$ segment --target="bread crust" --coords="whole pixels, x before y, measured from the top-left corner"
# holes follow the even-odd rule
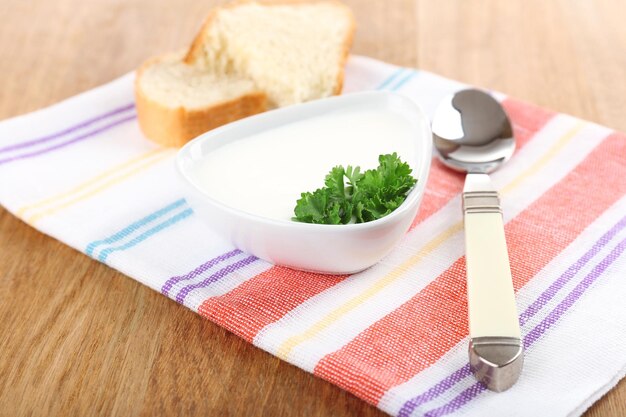
[[[207,16],[198,33],[194,39],[183,61],[188,64],[192,64],[201,58],[203,42],[213,22],[220,10],[235,8],[241,5],[254,3],[271,6],[291,5],[300,4],[310,4],[323,3],[332,4],[344,10],[350,22],[350,27],[347,35],[343,42],[342,51],[335,89],[332,95],[337,95],[341,93],[343,89],[344,79],[344,69],[353,41],[356,25],[353,13],[349,7],[337,0],[236,0],[223,6],[212,9]]]
[[[166,55],[147,60],[137,71],[135,82],[135,90],[136,108],[140,127],[145,136],[158,144],[168,147],[181,147],[190,140],[207,131],[236,120],[262,112],[267,110],[267,96],[261,91],[249,93],[232,100],[225,101],[205,107],[196,109],[187,109],[181,106],[177,107],[168,107],[158,102],[153,100],[144,93],[141,87],[141,79],[144,72],[147,68],[160,62]]]

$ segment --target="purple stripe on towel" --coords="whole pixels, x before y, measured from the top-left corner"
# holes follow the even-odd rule
[[[424,414],[424,417],[440,417],[446,415],[455,411],[470,401],[481,393],[487,389],[483,384],[477,382],[468,388],[463,391],[449,402],[442,406],[438,408],[431,410]]]
[[[438,397],[462,380],[471,374],[470,366],[467,364],[439,382],[428,390],[406,402],[398,413],[398,417],[409,417],[416,408]]]
[[[91,125],[99,121],[132,109],[135,107],[133,103],[131,103],[95,117],[84,121],[60,131],[41,137],[0,148],[0,153],[11,151],[44,143],[66,135],[80,129]]]
[[[601,237],[588,252],[585,253],[576,263],[572,265],[535,300],[520,316],[520,326],[522,326],[550,301],[563,286],[589,262],[613,237],[626,226],[626,217],[624,217],[612,228]]]
[[[553,311],[524,337],[524,346],[527,348],[533,344],[554,324],[558,321],[565,312],[569,310],[573,305],[586,291],[624,251],[626,248],[626,238],[625,238],[601,261],[596,265],[593,269],[567,296],[563,301],[561,301]]]
[[[179,282],[191,279],[205,272],[212,267],[221,262],[229,258],[238,254],[242,253],[240,249],[235,249],[235,250],[225,253],[206,262],[197,267],[193,270],[184,275],[175,276],[168,279],[160,291],[165,295],[169,296],[169,292],[175,284]]]
[[[239,269],[256,261],[258,258],[254,256],[250,256],[244,259],[227,266],[214,273],[207,278],[200,282],[188,285],[181,290],[176,297],[176,301],[179,303],[184,304],[185,299],[190,292],[196,289],[204,288],[216,282]]]
[[[28,153],[10,157],[4,159],[0,159],[0,165],[18,160],[25,159],[41,155],[67,146],[92,137],[107,130],[136,118],[135,114],[131,115],[115,121],[89,132],[80,135],[68,141],[62,142],[49,147]]]

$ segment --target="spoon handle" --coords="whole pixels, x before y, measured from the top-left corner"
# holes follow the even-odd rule
[[[498,194],[487,174],[467,174],[463,196],[463,206],[465,229],[470,345],[469,350],[471,367],[477,379],[493,391],[503,391],[511,387],[517,380],[521,371],[523,359],[523,349],[504,229],[502,213]]]

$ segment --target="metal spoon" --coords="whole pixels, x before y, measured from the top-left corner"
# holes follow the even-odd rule
[[[463,207],[465,231],[470,342],[469,347],[470,366],[476,378],[493,391],[503,391],[511,387],[519,378],[523,362],[523,350],[506,243],[499,197],[487,174],[497,168],[511,157],[515,149],[515,142],[510,122],[501,105],[490,95],[479,90],[471,89],[461,91],[444,99],[438,108],[432,125],[434,145],[442,162],[451,168],[467,173],[463,194]]]

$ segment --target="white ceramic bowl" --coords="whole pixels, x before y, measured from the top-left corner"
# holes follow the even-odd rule
[[[351,94],[314,101],[264,113],[229,124],[201,135],[183,147],[177,155],[177,168],[187,186],[187,199],[198,216],[203,219],[215,230],[235,246],[264,260],[292,268],[323,273],[344,274],[357,272],[372,266],[385,256],[406,233],[416,215],[427,181],[430,167],[432,142],[429,120],[415,103],[406,97],[390,92],[377,91]],[[196,185],[193,179],[194,166],[208,153],[228,143],[290,123],[347,109],[392,111],[409,121],[416,143],[416,156],[417,166],[412,166],[414,175],[419,181],[400,207],[384,218],[366,223],[342,225],[325,225],[270,219],[229,207],[211,197]]]

